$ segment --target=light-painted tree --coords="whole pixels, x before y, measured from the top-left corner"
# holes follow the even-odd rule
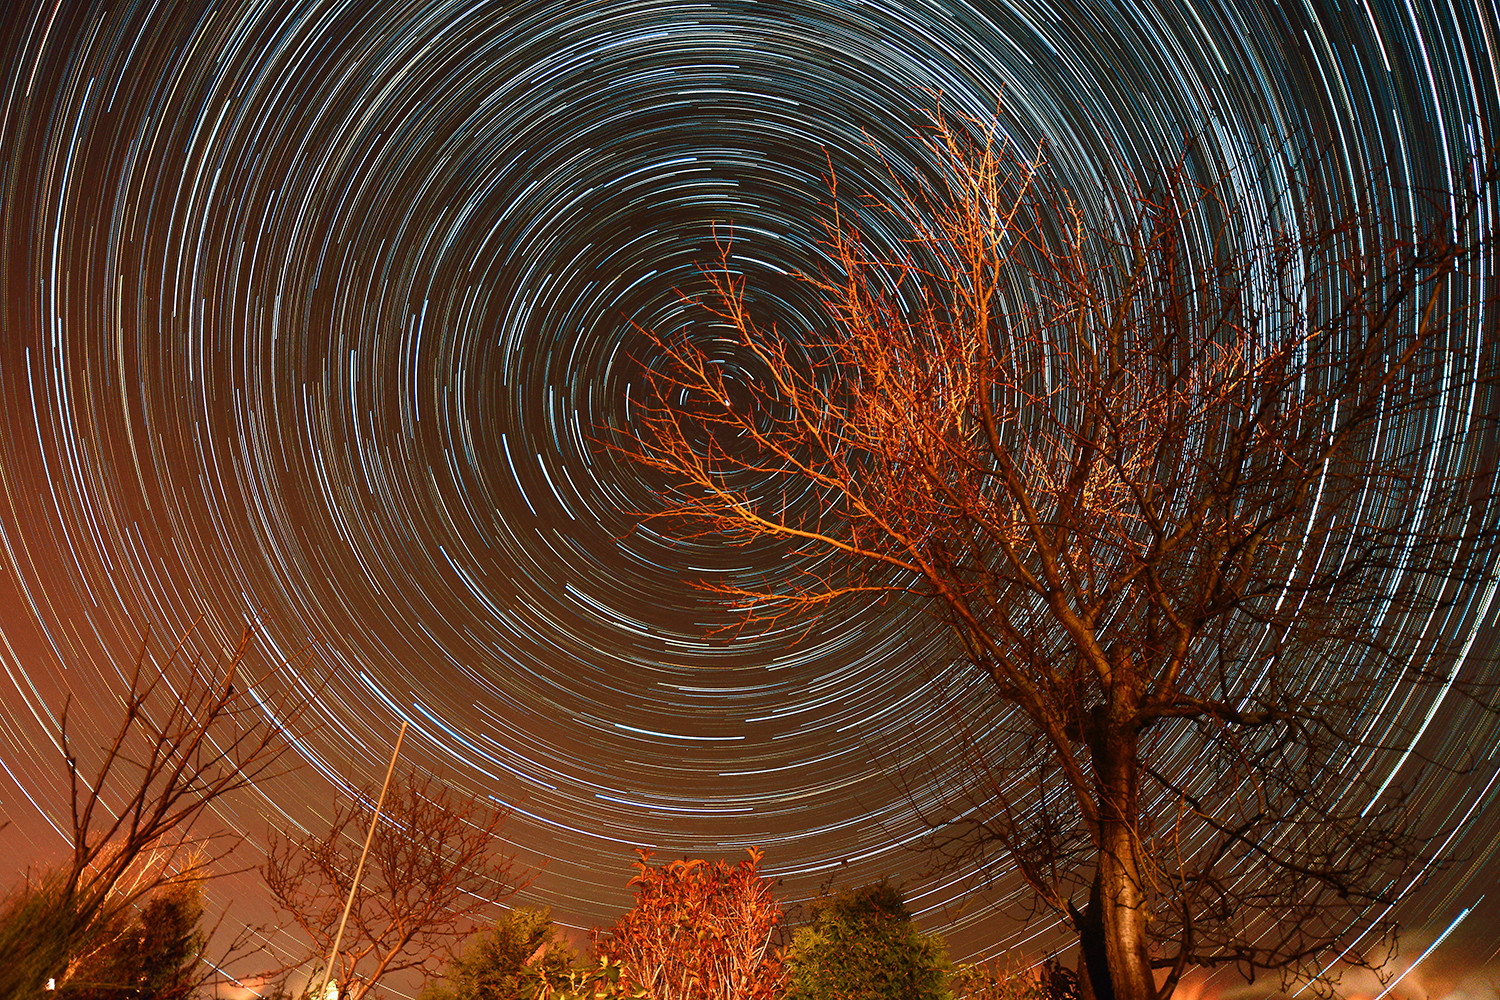
[[[1390,729],[1389,692],[1422,706],[1469,692],[1485,663],[1454,626],[1495,561],[1494,469],[1451,458],[1493,452],[1496,398],[1495,231],[1486,214],[1394,216],[1396,200],[1341,201],[1313,169],[1272,182],[1246,164],[1214,164],[1197,145],[1163,173],[1110,190],[1071,191],[1043,154],[1019,152],[990,124],[935,118],[926,132],[926,180],[891,172],[898,199],[873,207],[890,239],[874,250],[833,185],[824,242],[833,269],[806,276],[824,305],[812,329],[766,323],[728,246],[706,271],[703,322],[672,330],[643,330],[646,393],[612,441],[623,454],[666,475],[659,513],[692,539],[788,548],[768,564],[766,583],[702,581],[757,623],[821,614],[836,600],[917,604],[951,625],[956,654],[986,679],[999,707],[971,733],[968,781],[945,789],[952,809],[932,817],[943,850],[1005,854],[1035,897],[1078,935],[1080,991],[1099,1000],[1159,1000],[1190,964],[1315,975],[1328,956],[1363,936],[1429,861],[1427,835],[1389,775],[1421,725]]]

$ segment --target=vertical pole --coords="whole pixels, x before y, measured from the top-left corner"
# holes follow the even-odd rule
[[[357,866],[340,923],[327,960],[319,990],[311,995],[310,1000],[326,1000],[326,990],[348,917],[362,876],[362,872],[394,770],[398,754],[409,722],[403,721],[376,807],[372,816],[366,840]]]

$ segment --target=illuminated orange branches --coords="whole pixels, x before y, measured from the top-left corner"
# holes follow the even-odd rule
[[[771,894],[771,883],[760,874],[761,851],[751,848],[748,859],[731,866],[727,861],[679,860],[660,866],[650,865],[651,851],[639,851],[638,874],[630,881],[636,891],[636,905],[606,934],[595,933],[595,947],[600,955],[622,966],[621,985],[623,991],[639,990],[654,1000],[769,1000],[780,995],[784,976],[779,955],[771,940],[783,913]]]
[[[1214,255],[1187,274],[1179,229],[1213,192],[1175,192],[1158,204],[1141,197],[1129,243],[1104,245],[1038,154],[1028,159],[989,132],[978,142],[938,119],[926,142],[945,173],[940,189],[905,190],[896,210],[916,232],[901,257],[875,258],[833,199],[824,242],[837,266],[829,276],[810,278],[830,316],[826,329],[802,335],[821,358],[809,365],[775,328],[761,329],[744,305],[744,278],[732,272],[729,245],[720,245],[721,264],[704,272],[710,289],[700,302],[766,375],[765,384],[751,388],[753,413],[735,410],[724,367],[694,343],[655,337],[669,367],[648,373],[656,400],[678,392],[703,404],[690,410],[659,405],[637,415],[642,432],[627,448],[633,457],[685,481],[667,500],[667,513],[737,541],[770,535],[859,556],[848,579],[820,579],[783,593],[725,590],[762,616],[805,609],[857,590],[888,589],[891,568],[979,600],[996,572],[1038,594],[1048,572],[1063,574],[1091,614],[1116,600],[1183,513],[1190,533],[1212,525],[1244,538],[1228,508],[1169,509],[1202,487],[1248,427],[1258,429],[1249,451],[1327,408],[1346,385],[1283,394],[1291,370],[1319,371],[1319,327],[1295,289],[1273,329],[1249,311],[1241,255]],[[794,516],[778,499],[800,496],[808,485],[822,494],[824,505]],[[981,571],[962,583],[951,562],[962,550]],[[1275,446],[1265,456],[1273,463],[1287,456]],[[933,550],[936,538],[964,542]],[[743,443],[731,456],[721,442]]]
[[[694,537],[732,544],[779,540],[805,559],[769,561],[763,578],[699,583],[737,604],[751,623],[820,612],[849,594],[914,602],[951,624],[962,654],[988,680],[1024,753],[975,756],[971,786],[953,794],[950,849],[1005,852],[1043,905],[1073,924],[1093,965],[1082,980],[1120,1000],[1167,996],[1188,964],[1315,970],[1317,956],[1358,931],[1424,861],[1422,839],[1399,798],[1376,780],[1354,792],[1329,762],[1405,751],[1412,733],[1374,737],[1362,712],[1398,678],[1441,700],[1455,644],[1433,627],[1484,579],[1496,545],[1487,520],[1494,489],[1451,457],[1481,443],[1475,413],[1493,414],[1495,331],[1483,325],[1479,275],[1495,239],[1477,217],[1399,221],[1361,192],[1329,191],[1314,165],[1293,162],[1275,185],[1201,142],[1153,177],[1071,188],[1044,153],[1017,150],[993,124],[932,116],[925,179],[890,169],[891,201],[866,204],[906,240],[874,245],[831,186],[824,229],[829,271],[805,276],[824,309],[812,327],[785,332],[753,316],[727,244],[706,271],[705,326],[666,335],[652,330],[647,399],[616,447],[667,477],[659,511]],[[1174,774],[1162,758],[1174,742],[1217,761],[1209,773]]]
[[[514,858],[502,852],[501,829],[510,813],[463,795],[436,778],[410,776],[394,786],[375,827],[362,877],[341,940],[338,930],[370,822],[374,795],[366,792],[336,807],[326,833],[272,834],[262,875],[272,901],[301,930],[312,946],[294,964],[324,959],[336,938],[342,942],[332,981],[340,984],[340,995],[356,1000],[377,994],[380,980],[418,971],[432,973],[442,953],[483,925],[499,903],[526,885]]]

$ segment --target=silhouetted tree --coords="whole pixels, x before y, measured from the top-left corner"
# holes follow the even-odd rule
[[[235,847],[241,838],[220,829],[200,830],[205,811],[226,796],[283,772],[287,727],[296,724],[307,700],[271,690],[268,675],[249,674],[244,667],[254,632],[246,630],[222,667],[212,670],[201,652],[191,652],[189,631],[162,657],[154,656],[146,639],[126,675],[120,723],[96,755],[78,749],[71,736],[69,706],[63,707],[57,739],[70,789],[71,853],[66,862],[12,888],[0,912],[0,998],[35,996],[50,978],[66,983],[71,966],[124,928],[139,925],[138,907],[165,907],[162,917],[197,912],[176,895]]]
[[[925,134],[931,170],[925,181],[891,172],[902,198],[883,205],[882,230],[904,226],[909,238],[872,251],[833,188],[825,243],[834,270],[810,277],[826,309],[816,330],[762,326],[726,248],[707,276],[705,325],[644,333],[655,345],[644,375],[649,396],[613,444],[669,478],[661,515],[729,545],[778,538],[796,549],[798,575],[771,568],[766,585],[703,583],[760,622],[821,612],[841,597],[917,602],[943,619],[1004,708],[974,728],[969,773],[948,814],[931,816],[946,851],[1003,850],[1036,896],[1080,935],[1080,991],[1101,1000],[1166,998],[1189,963],[1313,974],[1332,949],[1356,942],[1425,869],[1427,842],[1390,774],[1419,731],[1385,731],[1389,693],[1424,707],[1458,696],[1476,665],[1456,628],[1494,557],[1493,467],[1451,457],[1494,454],[1496,316],[1494,230],[1489,214],[1404,220],[1374,204],[1348,205],[1316,180],[1223,165],[1213,177],[1200,148],[1164,175],[1118,191],[1070,192],[1041,156],[1023,157],[990,127],[937,120]]]

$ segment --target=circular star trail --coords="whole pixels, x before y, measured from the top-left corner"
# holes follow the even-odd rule
[[[694,323],[683,299],[724,240],[755,291],[752,305],[786,332],[818,323],[817,303],[792,274],[819,271],[829,171],[877,241],[906,235],[859,198],[930,171],[917,130],[930,107],[999,122],[1023,149],[1044,144],[1060,178],[1078,192],[1099,191],[1174,160],[1192,139],[1216,161],[1305,170],[1296,150],[1320,149],[1324,182],[1344,191],[1459,193],[1496,141],[1500,18],[1484,0],[1319,3],[791,0],[23,4],[10,13],[0,105],[0,389],[6,423],[0,439],[4,812],[57,810],[56,765],[45,732],[69,691],[101,731],[112,723],[106,692],[145,628],[182,631],[202,613],[205,642],[260,621],[264,656],[276,661],[309,644],[332,679],[299,751],[310,766],[225,812],[249,832],[326,812],[333,789],[375,779],[402,719],[412,723],[410,764],[515,808],[506,836],[523,859],[548,866],[528,893],[576,923],[607,922],[622,906],[632,847],[719,857],[759,844],[788,898],[894,875],[961,955],[1043,944],[997,912],[1007,889],[967,902],[975,873],[926,874],[918,844],[928,771],[972,718],[992,710],[935,625],[918,613],[850,604],[820,620],[749,632],[691,580],[725,583],[812,568],[772,546],[727,549],[642,519],[662,483],[600,444],[628,422],[649,342],[634,331]],[[1432,734],[1438,756],[1476,755],[1478,771],[1419,791],[1472,858],[1414,909],[1416,921],[1450,921],[1487,883],[1495,729],[1439,704]],[[1446,624],[1454,635],[1478,634],[1494,611],[1482,588]],[[1481,463],[1479,445],[1435,451],[1434,475]],[[1432,700],[1389,709],[1415,729]],[[1419,205],[1392,199],[1392,216],[1413,225]],[[722,361],[752,380],[755,366],[729,352]]]

